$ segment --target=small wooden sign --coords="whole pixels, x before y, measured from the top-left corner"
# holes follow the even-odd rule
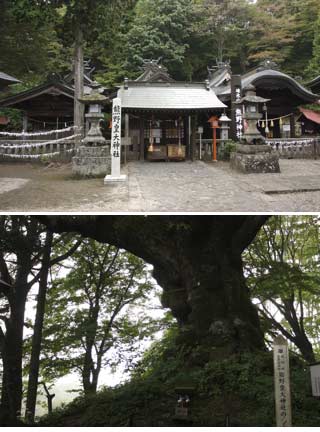
[[[292,427],[291,395],[290,390],[290,380],[289,359],[288,342],[281,336],[277,336],[274,341],[274,378],[275,394],[276,416],[276,423],[277,427]]]

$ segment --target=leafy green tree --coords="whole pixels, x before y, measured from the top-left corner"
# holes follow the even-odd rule
[[[291,7],[292,5],[291,0],[280,0],[276,2],[269,0],[258,0],[254,8],[254,12],[250,35],[249,48],[249,60],[258,64],[261,60],[270,59],[281,65],[285,65],[286,61],[290,55],[297,36],[295,19],[295,15]]]
[[[25,321],[25,310],[30,290],[40,281],[40,290],[45,288],[49,267],[57,263],[62,257],[57,257],[49,260],[51,248],[53,244],[50,232],[34,218],[26,216],[0,216],[0,268],[1,280],[5,283],[0,285],[0,298],[5,301],[5,311],[0,317],[4,325],[0,329],[0,347],[3,366],[3,373],[0,418],[1,424],[15,424],[20,416],[23,390],[22,376],[23,350],[24,341],[23,336]],[[37,330],[40,337],[35,338],[36,343],[32,348],[32,358],[30,367],[29,388],[34,390],[37,386],[37,346],[40,342],[42,329],[38,326]],[[62,237],[57,236],[55,242]]]
[[[58,36],[57,31],[61,17],[56,9],[49,8],[48,5],[33,1],[17,0],[4,0],[1,10],[2,13],[0,27],[2,36],[0,42],[0,49],[1,53],[0,64],[0,70],[14,75],[23,81],[23,87],[24,89],[44,81],[49,74],[54,72],[58,73],[66,67],[66,58],[62,43]],[[21,85],[16,87],[21,90]]]
[[[313,55],[308,68],[308,73],[310,77],[310,78],[314,78],[319,75],[320,75],[320,13],[319,11],[318,18],[315,28],[313,44]]]
[[[102,245],[92,240],[84,240],[82,245],[70,260],[68,273],[65,277],[55,280],[52,287],[49,291],[46,315],[42,359],[42,374],[45,379],[51,381],[55,378],[76,370],[80,375],[84,394],[91,394],[97,391],[99,376],[102,368],[107,365],[116,365],[123,357],[125,352],[134,358],[138,351],[135,343],[158,329],[158,324],[143,313],[143,307],[153,288],[148,269],[140,258],[109,245]]]
[[[188,54],[192,17],[193,6],[191,0],[173,0],[169,2],[165,0],[139,0],[135,9],[135,15],[131,27],[126,36],[123,37],[125,61],[129,70],[136,72],[142,64],[144,59],[156,59],[160,57],[163,59],[163,63],[176,78],[190,78],[190,71],[187,77],[184,68],[184,63]]]
[[[250,27],[252,15],[252,6],[245,0],[203,0],[197,5],[196,9],[200,19],[196,24],[197,30],[207,42],[204,51],[197,54],[204,57],[211,66],[216,59],[219,63],[230,59],[232,64],[236,70],[245,71],[247,64],[247,45],[250,33]]]
[[[258,301],[257,306],[266,332],[270,335],[280,332],[290,341],[295,349],[299,350],[304,359],[309,362],[315,362],[314,346],[319,346],[319,317],[320,305],[318,300],[319,296],[319,235],[320,231],[319,218],[315,216],[279,216],[271,219],[263,228],[255,240],[244,254],[245,266],[245,271],[252,298]]]

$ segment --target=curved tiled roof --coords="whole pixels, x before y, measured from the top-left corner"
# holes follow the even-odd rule
[[[286,74],[277,70],[271,69],[261,69],[259,68],[249,72],[241,77],[242,81],[242,87],[244,88],[251,84],[257,86],[263,82],[265,84],[269,83],[271,87],[272,86],[276,85],[276,82],[283,85],[288,88],[297,96],[307,103],[316,101],[320,97],[313,93],[293,78]],[[222,96],[226,96],[231,94],[231,84],[224,86],[215,88],[217,95]]]

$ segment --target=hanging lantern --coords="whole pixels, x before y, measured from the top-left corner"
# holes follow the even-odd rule
[[[262,124],[262,128],[265,129],[266,125],[265,121],[263,121]]]
[[[270,127],[273,128],[274,126],[274,122],[272,119],[271,122]]]
[[[279,123],[282,128],[283,125],[283,121],[282,116],[279,120]]]

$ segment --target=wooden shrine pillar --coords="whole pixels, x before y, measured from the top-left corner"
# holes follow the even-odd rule
[[[75,142],[76,146],[80,146],[81,143],[81,136],[83,137],[84,135],[84,120],[85,108],[84,104],[78,100],[83,96],[84,84],[83,44],[83,35],[82,30],[79,23],[76,29],[75,45],[74,50],[74,126],[78,128],[75,132],[75,134],[82,134],[78,137],[76,137]]]
[[[196,144],[196,133],[197,119],[197,115],[192,115],[191,118],[191,129],[190,148],[190,160],[193,161],[195,160]]]
[[[290,138],[296,138],[295,123],[295,117],[294,113],[290,115]]]
[[[144,151],[144,122],[143,118],[140,118],[140,155],[139,159],[140,161],[144,161],[145,160]]]

